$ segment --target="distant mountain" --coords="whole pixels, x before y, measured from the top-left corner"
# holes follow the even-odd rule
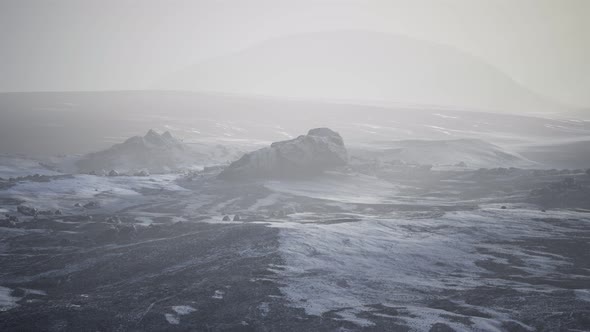
[[[444,106],[465,109],[520,112],[527,111],[558,111],[564,107],[534,93],[512,79],[503,72],[474,56],[449,46],[391,34],[356,31],[336,31],[332,32],[309,33],[274,39],[239,52],[200,63],[173,73],[156,84],[157,88],[247,94],[314,99],[330,101],[351,101],[385,105],[389,102],[416,105]]]
[[[342,137],[337,133],[327,128],[316,128],[309,131],[307,135],[302,135],[294,139],[272,143],[271,146],[246,154],[241,158],[228,166],[219,176],[221,178],[243,180],[258,178],[296,177],[314,175],[333,168],[346,165],[348,161],[348,155]]]
[[[472,168],[515,167],[520,167],[533,166],[534,162],[528,160],[518,154],[509,152],[493,144],[477,139],[458,139],[454,140],[406,140],[379,144],[380,148],[372,151],[359,151],[355,152],[356,156],[383,161],[398,161],[406,163],[441,166],[447,166],[460,165]]]

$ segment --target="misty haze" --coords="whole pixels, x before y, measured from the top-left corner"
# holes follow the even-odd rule
[[[0,2],[0,331],[590,331],[590,20],[589,0],[389,0],[325,0],[275,1],[199,0],[145,1],[9,0]]]

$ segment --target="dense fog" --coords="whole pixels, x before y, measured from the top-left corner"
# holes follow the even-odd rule
[[[138,1],[8,0],[0,4],[0,331],[590,331],[590,45],[587,1],[518,0],[320,1]]]

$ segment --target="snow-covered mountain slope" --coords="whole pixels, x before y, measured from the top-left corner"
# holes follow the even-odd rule
[[[379,149],[367,150],[355,150],[353,154],[358,157],[366,159],[368,158],[377,160],[383,162],[392,162],[397,161],[405,163],[441,166],[450,166],[457,165],[474,168],[487,167],[521,167],[534,165],[534,162],[528,160],[518,154],[509,152],[493,144],[477,139],[458,139],[456,140],[410,140],[382,143],[375,145]]]
[[[331,168],[346,165],[348,158],[347,152],[342,137],[337,133],[327,128],[310,129],[307,135],[303,135],[291,140],[272,143],[271,146],[246,154],[240,159],[234,162],[220,174],[220,178],[231,179],[246,179],[254,177],[285,177],[315,174]]]

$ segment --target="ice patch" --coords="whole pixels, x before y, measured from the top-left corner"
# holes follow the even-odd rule
[[[172,306],[172,311],[173,309],[174,313],[168,313],[164,314],[165,318],[169,324],[176,325],[180,324],[180,317],[191,313],[196,311],[196,309],[190,306],[186,305],[180,305],[178,306]]]
[[[168,323],[174,325],[178,325],[180,322],[180,320],[178,316],[173,314],[168,313],[164,315]]]
[[[186,305],[182,305],[178,306],[173,306],[172,309],[179,315],[187,315],[191,313],[196,311],[196,309],[190,306]]]
[[[139,222],[141,225],[148,226],[152,224],[153,222],[153,220],[151,218],[147,217],[139,216],[141,217],[135,217],[135,220]]]

